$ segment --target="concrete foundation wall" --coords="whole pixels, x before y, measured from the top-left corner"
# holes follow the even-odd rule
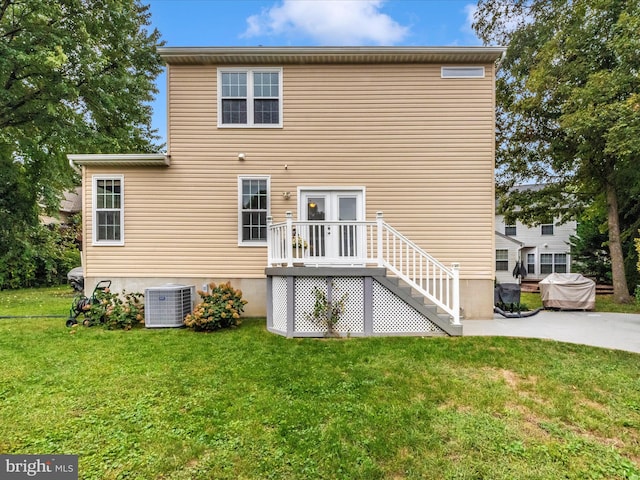
[[[248,301],[243,315],[247,317],[267,317],[267,279],[209,278],[192,278],[182,277],[160,278],[141,278],[113,277],[108,279],[112,281],[111,290],[115,292],[123,291],[144,293],[146,288],[160,286],[168,284],[195,285],[197,290],[203,290],[204,286],[211,282],[218,284],[230,281],[233,287],[242,290],[244,299]],[[461,303],[463,319],[470,320],[489,319],[493,318],[493,282],[489,280],[460,280]],[[88,297],[92,292],[97,282],[106,278],[90,278],[85,278],[85,293]],[[196,303],[200,301],[198,296]]]

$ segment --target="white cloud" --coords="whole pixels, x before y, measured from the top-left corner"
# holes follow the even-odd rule
[[[478,10],[478,6],[474,3],[475,4],[466,4],[464,7],[465,17],[465,21],[464,25],[459,29],[466,37],[468,43],[481,43],[480,39],[477,36],[473,27],[474,18]],[[468,41],[472,40],[472,42]]]
[[[380,10],[384,2],[380,0],[283,0],[283,2],[247,19],[248,27],[242,37],[253,37],[265,35],[274,36],[283,35],[307,37],[322,45],[364,45],[368,44],[391,45],[401,42],[409,33],[409,28],[399,24]]]
[[[472,25],[474,21],[474,17],[478,11],[478,7],[475,3],[473,4],[468,4],[464,6],[465,15],[466,19],[465,24],[463,28],[464,30],[473,32],[473,28]]]

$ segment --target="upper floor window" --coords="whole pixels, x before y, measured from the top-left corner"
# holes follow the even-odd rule
[[[267,235],[267,218],[269,214],[269,177],[239,177],[239,245],[266,245]]]
[[[94,245],[124,245],[124,208],[123,195],[124,179],[122,175],[99,176],[93,176],[93,193],[92,197],[93,215],[93,226],[92,239]]]
[[[552,222],[550,223],[546,223],[541,225],[541,235],[553,235],[554,233],[554,226]]]
[[[516,236],[517,234],[517,232],[516,225],[505,225],[505,235],[510,236]]]
[[[472,66],[442,66],[441,69],[441,78],[485,78],[485,71],[484,67]]]
[[[220,68],[218,72],[218,126],[225,127],[282,127],[282,68]]]

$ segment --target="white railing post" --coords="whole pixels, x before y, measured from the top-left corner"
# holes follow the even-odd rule
[[[292,212],[287,210],[286,214],[286,238],[284,239],[286,247],[287,257],[287,266],[292,268],[293,264],[293,227]]]
[[[272,243],[274,240],[274,235],[272,235],[271,229],[273,222],[273,217],[268,215],[267,220],[267,250],[268,262],[268,266],[273,266],[273,248]]]
[[[383,250],[383,212],[381,211],[376,212],[377,236],[377,259],[378,267],[382,267],[384,265]]]
[[[451,268],[453,273],[452,284],[452,291],[453,299],[452,297],[453,320],[453,325],[460,325],[460,302],[459,279],[459,273],[460,263],[452,263]]]

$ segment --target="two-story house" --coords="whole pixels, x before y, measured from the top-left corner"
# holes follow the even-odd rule
[[[377,277],[398,277],[436,303],[454,325],[460,326],[460,310],[465,318],[492,318],[494,269],[494,82],[496,63],[505,49],[498,47],[171,47],[158,49],[168,68],[168,150],[166,155],[70,155],[75,164],[82,166],[85,245],[84,263],[86,288],[107,277],[115,289],[134,291],[171,282],[201,287],[209,282],[231,281],[247,298],[246,315],[268,316],[271,330],[280,331],[302,317],[290,304],[293,287],[300,293],[297,302],[306,302],[312,284],[330,288],[356,288],[349,294],[352,316],[363,316],[369,333],[380,334],[396,331],[388,326],[370,326],[378,317],[403,315],[386,291],[398,289]],[[291,280],[291,275],[314,278],[304,289]],[[286,304],[279,304],[278,295],[290,296]],[[358,334],[360,327],[350,326],[348,332]],[[372,306],[387,302],[387,310]]]
[[[512,224],[506,224],[503,215],[496,214],[496,225],[495,275],[497,283],[516,283],[515,269],[518,262],[526,269],[525,279],[529,281],[538,281],[543,279],[551,273],[571,273],[570,245],[570,237],[576,234],[577,221],[569,221],[560,225],[555,219],[549,219],[549,222],[529,227],[519,222]]]

